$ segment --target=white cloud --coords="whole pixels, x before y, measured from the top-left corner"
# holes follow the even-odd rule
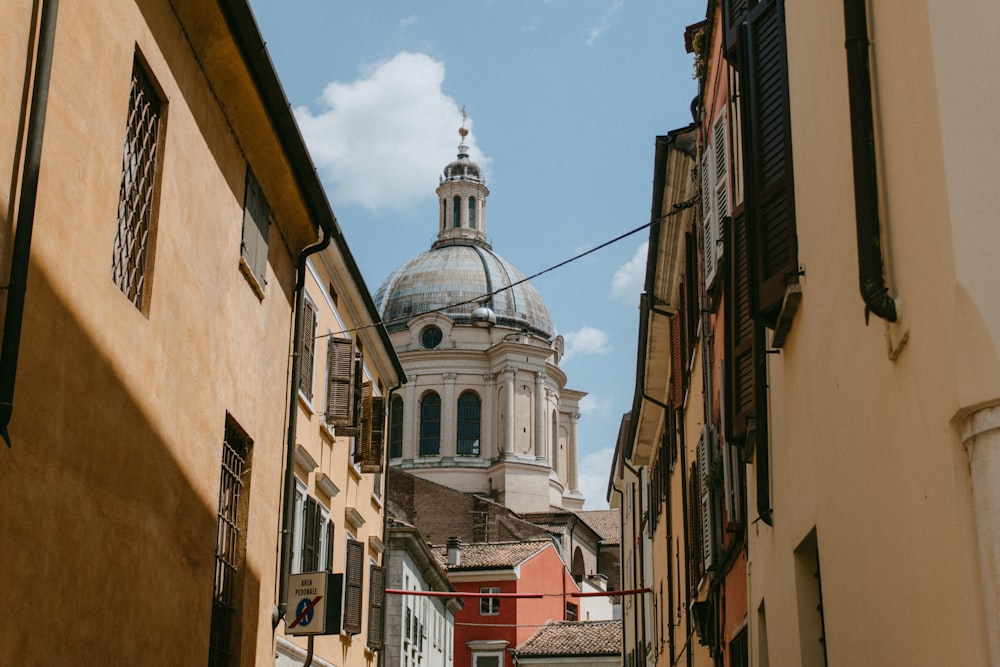
[[[603,354],[611,351],[609,344],[610,337],[607,332],[586,326],[577,331],[564,334],[565,346],[565,352],[563,356],[563,362],[576,355],[589,354]]]
[[[640,245],[631,259],[616,271],[612,280],[612,296],[629,304],[636,303],[643,290],[647,259],[648,241]]]
[[[619,11],[622,5],[621,0],[614,0],[603,16],[598,24],[590,29],[588,37],[586,41],[587,46],[593,46],[596,42],[611,26],[611,19],[613,15]]]
[[[591,393],[580,399],[579,406],[580,411],[583,416],[603,413],[607,412],[611,406],[611,400],[600,398]]]
[[[406,28],[414,25],[418,22],[418,18],[415,14],[400,20],[399,25],[400,28]]]
[[[605,448],[586,455],[578,466],[579,474],[578,478],[580,490],[586,499],[585,508],[589,510],[602,509],[607,509],[608,505],[606,498],[611,470],[611,465],[614,455],[614,448]]]
[[[442,89],[445,73],[444,64],[423,53],[400,52],[390,60],[375,64],[364,77],[350,83],[332,82],[325,87],[317,112],[303,106],[296,109],[296,116],[313,158],[329,189],[332,204],[357,203],[372,211],[389,210],[401,211],[420,199],[433,196],[441,171],[456,155],[462,117],[460,107]],[[487,169],[489,161],[475,145],[475,137],[471,132],[466,139],[471,159]]]

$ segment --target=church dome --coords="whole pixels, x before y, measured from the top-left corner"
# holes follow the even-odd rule
[[[443,312],[459,324],[469,324],[469,314],[481,303],[480,297],[496,292],[487,304],[496,314],[498,326],[522,329],[551,340],[555,332],[548,310],[537,290],[528,282],[517,268],[493,252],[486,244],[455,242],[447,245],[438,245],[408,261],[394,271],[381,285],[374,296],[376,305],[389,331],[403,329],[410,318],[431,311]]]

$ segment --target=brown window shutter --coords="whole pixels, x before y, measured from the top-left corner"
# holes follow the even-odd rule
[[[359,429],[356,435],[354,457],[354,463],[358,464],[363,466],[368,460],[370,451],[371,439],[372,409],[372,397],[373,388],[371,382],[364,382],[362,389],[362,408]]]
[[[318,563],[320,536],[320,528],[321,516],[318,503],[314,498],[306,496],[304,506],[304,532],[302,562],[302,572],[315,572],[318,568]]]
[[[748,13],[746,28],[746,54],[742,68],[747,129],[744,146],[747,184],[746,195],[755,254],[752,264],[757,294],[757,313],[770,327],[774,325],[784,297],[787,283],[797,281],[798,265],[795,220],[784,14],[782,0],[763,0]]]
[[[385,398],[381,396],[372,396],[369,400],[370,407],[366,410],[368,414],[369,424],[366,429],[367,433],[367,449],[365,457],[361,461],[361,473],[381,473],[383,469],[382,463],[384,450],[385,432]]]
[[[728,52],[734,48],[737,42],[737,35],[740,24],[745,20],[750,0],[724,0],[722,4],[725,45],[725,50]]]
[[[755,327],[752,308],[749,263],[749,240],[745,216],[741,213],[737,218],[728,222],[729,228],[725,233],[729,269],[726,320],[726,335],[727,379],[725,407],[726,440],[742,444],[747,434],[748,421],[755,416]]]
[[[349,634],[357,634],[361,633],[362,607],[362,595],[364,560],[364,544],[350,538],[347,542],[347,557],[344,576],[344,606],[342,627],[343,631]]]
[[[242,256],[262,289],[266,283],[266,274],[270,209],[261,187],[254,174],[248,165],[246,175],[243,228],[241,251]]]
[[[325,571],[332,571],[333,567],[334,546],[335,536],[335,527],[333,521],[328,521],[325,527],[326,535],[326,543],[325,566]]]
[[[327,404],[325,419],[327,424],[336,428],[353,426],[353,393],[354,345],[352,339],[332,337],[328,339],[327,358],[327,375],[328,379]]]
[[[312,399],[313,393],[314,358],[317,314],[316,307],[309,301],[305,299],[303,313],[302,346],[300,361],[300,369],[299,388],[307,398]]]
[[[683,408],[683,383],[684,355],[682,335],[682,309],[670,316],[671,375],[670,380],[671,404],[676,409]]]
[[[349,435],[357,435],[360,431],[363,416],[364,380],[364,368],[363,353],[358,349],[355,354],[353,376],[353,403],[351,417],[351,425],[354,429],[345,433]]]
[[[689,573],[690,577],[688,583],[689,587],[692,591],[696,591],[703,571],[702,547],[701,486],[700,470],[696,462],[690,465],[688,484],[688,557],[690,568]]]
[[[384,628],[385,612],[384,608],[386,575],[385,568],[373,564],[370,568],[368,618],[367,645],[370,649],[377,651],[382,648],[384,640]]]

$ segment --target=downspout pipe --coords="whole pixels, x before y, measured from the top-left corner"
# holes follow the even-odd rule
[[[7,286],[8,294],[0,353],[0,434],[9,448],[11,443],[8,429],[13,410],[13,401],[22,325],[39,175],[58,7],[58,0],[42,0],[40,25],[25,149],[25,161],[22,177],[9,281]]]
[[[845,32],[855,201],[860,291],[865,304],[865,318],[867,324],[870,312],[890,323],[898,320],[895,300],[888,294],[881,242],[873,115],[866,0],[844,0]]]
[[[300,362],[303,346],[302,334],[303,334],[304,287],[308,258],[328,247],[332,239],[332,230],[324,225],[322,239],[317,243],[305,247],[298,255],[294,297],[293,344],[288,402],[288,420],[285,464],[284,468],[280,566],[279,576],[278,613],[275,617],[275,628],[278,620],[285,617],[286,610],[287,584],[291,562],[293,533],[295,483],[294,478],[298,407],[298,395],[301,372]]]

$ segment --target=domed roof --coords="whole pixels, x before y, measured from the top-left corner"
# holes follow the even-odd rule
[[[506,289],[513,284],[524,280],[524,274],[483,244],[457,243],[445,245],[436,244],[434,248],[415,257],[396,269],[381,285],[374,296],[375,303],[389,331],[405,328],[407,320],[422,313],[440,311],[461,324],[468,324],[470,312],[479,305],[480,297],[501,290],[493,295],[489,305],[497,316],[497,325],[526,330],[550,339],[555,332],[548,310],[536,289],[527,281]],[[473,299],[478,302],[462,303]]]

